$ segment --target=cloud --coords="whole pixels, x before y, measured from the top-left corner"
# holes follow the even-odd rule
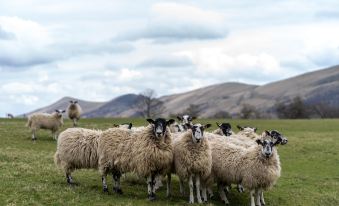
[[[140,63],[137,67],[166,67],[164,68],[170,67],[168,68],[175,67],[181,67],[192,66],[192,61],[188,58],[184,56],[172,55],[169,55],[165,56],[155,56],[147,59]]]
[[[4,40],[11,40],[15,39],[15,35],[13,33],[5,31],[1,26],[0,24],[0,41],[1,39]]]
[[[116,39],[120,39],[134,41],[143,39],[147,39],[157,43],[171,43],[179,41],[194,40],[201,40],[220,39],[226,37],[228,33],[228,31],[225,26],[225,22],[222,14],[210,11],[206,11],[197,7],[175,3],[157,3],[151,7],[151,15],[149,20],[145,27],[140,27],[135,30],[130,30],[118,35]]]

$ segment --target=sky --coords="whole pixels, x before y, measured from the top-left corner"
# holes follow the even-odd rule
[[[22,114],[52,103],[65,96],[69,96],[92,101],[106,101],[127,93],[139,93],[148,88],[154,89],[159,96],[187,91],[214,84],[226,82],[238,82],[260,85],[339,64],[339,0],[267,0],[255,1],[251,0],[173,1],[130,1],[98,0],[94,1],[82,0],[60,0],[56,1],[34,0],[0,0],[0,117],[7,113]]]

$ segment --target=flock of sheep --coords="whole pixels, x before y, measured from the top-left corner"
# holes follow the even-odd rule
[[[212,132],[205,131],[211,124],[204,125],[191,122],[195,119],[187,115],[178,118],[179,123],[172,119],[168,120],[162,118],[152,119],[147,119],[149,126],[133,127],[132,123],[119,125],[103,131],[75,127],[81,115],[81,108],[76,101],[71,101],[67,110],[69,118],[73,120],[73,128],[69,128],[59,134],[58,139],[56,133],[63,123],[62,113],[66,110],[57,110],[52,114],[39,113],[29,116],[27,125],[32,129],[32,139],[36,140],[35,132],[39,129],[50,129],[57,140],[57,150],[54,156],[55,164],[62,169],[69,184],[74,184],[71,174],[75,169],[96,169],[101,173],[103,190],[108,193],[107,175],[111,174],[114,182],[113,191],[122,195],[120,179],[122,174],[133,173],[142,178],[146,178],[148,189],[148,197],[151,201],[156,199],[156,191],[162,184],[163,177],[167,177],[167,196],[171,196],[171,174],[176,174],[179,178],[181,195],[185,195],[184,182],[188,183],[189,189],[189,203],[194,203],[195,199],[199,203],[205,202],[213,196],[213,186],[216,182],[221,199],[225,204],[229,204],[226,194],[230,192],[232,183],[236,185],[239,192],[250,191],[250,205],[265,205],[263,191],[272,187],[280,176],[281,169],[279,157],[276,146],[287,144],[287,139],[277,131],[264,131],[260,136],[256,132],[256,128],[238,126],[240,131],[236,134],[232,131],[230,123],[217,123],[218,129]]]

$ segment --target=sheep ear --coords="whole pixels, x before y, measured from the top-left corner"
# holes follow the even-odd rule
[[[131,129],[132,127],[132,123],[129,123],[128,129]]]
[[[67,111],[63,110],[62,109],[61,113],[65,113]]]
[[[59,113],[60,111],[56,109],[55,112]]]
[[[245,129],[239,125],[237,125],[237,128],[241,131]]]
[[[73,101],[72,100],[69,101],[72,105]]]
[[[267,130],[265,130],[265,134],[269,136],[271,136],[271,133]]]
[[[254,129],[254,132],[258,131],[257,130],[256,126]]]
[[[74,101],[74,104],[77,104],[78,102],[79,101]]]
[[[166,122],[168,126],[169,125],[170,125],[174,123],[176,121],[173,119],[171,119]]]
[[[180,121],[182,121],[182,117],[178,116],[177,115],[177,119]]]
[[[216,124],[218,127],[221,127],[221,123],[220,125],[217,121]]]
[[[119,127],[119,125],[115,124],[113,124],[113,127]]]
[[[155,121],[152,119],[147,119],[147,121],[151,124],[155,124]]]
[[[204,126],[205,130],[206,129],[212,126],[210,125],[212,124],[207,124],[205,125]]]
[[[258,145],[263,145],[262,141],[259,139],[257,139],[256,142]]]

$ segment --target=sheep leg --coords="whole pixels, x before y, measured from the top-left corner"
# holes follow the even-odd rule
[[[254,198],[255,194],[255,190],[254,189],[250,191],[250,204],[251,206],[255,206],[255,202]]]
[[[207,202],[207,193],[206,186],[204,185],[202,185],[202,198],[204,202]]]
[[[34,130],[32,130],[32,141],[34,141],[35,143],[36,137],[36,131]]]
[[[194,197],[193,192],[194,188],[193,181],[193,175],[190,175],[189,179],[189,183],[190,197],[189,203],[193,204],[194,202]]]
[[[179,187],[180,191],[180,193],[183,197],[185,194],[185,192],[184,183],[182,179],[180,179],[179,181],[179,185],[180,189]]]
[[[210,199],[213,198],[214,194],[213,195],[213,190],[209,187],[208,186],[207,191],[208,195]]]
[[[162,181],[162,176],[159,175],[155,177],[155,190],[157,190],[161,187],[163,186]]]
[[[167,176],[167,197],[170,197],[171,195],[171,173],[168,173]]]
[[[74,183],[70,173],[66,173],[66,179],[68,184],[71,185]]]
[[[200,188],[201,188],[200,181],[200,176],[198,175],[196,175],[196,194],[198,203],[202,203],[201,195]]]
[[[121,189],[120,183],[121,173],[119,172],[113,172],[112,174],[114,182],[114,184],[113,191],[117,193],[118,194],[123,194],[123,193]]]
[[[263,194],[263,190],[261,187],[259,191],[260,191],[260,201],[262,206],[266,205],[265,204],[264,195]]]
[[[104,174],[106,175],[102,175],[103,192],[105,193],[108,193],[108,187],[106,181],[106,176],[108,175]]]
[[[150,201],[154,201],[156,198],[154,186],[155,186],[155,174],[154,176],[153,174],[149,176],[147,180],[148,186],[148,198]]]
[[[226,195],[224,190],[224,186],[223,184],[219,182],[220,183],[217,183],[218,188],[220,197],[223,202],[227,205],[229,204],[229,202]]]
[[[239,183],[238,185],[237,183],[237,189],[239,193],[243,193],[244,191],[244,190],[243,186]]]
[[[260,197],[261,194],[260,189],[256,189],[255,191],[256,201],[256,206],[261,206]]]

